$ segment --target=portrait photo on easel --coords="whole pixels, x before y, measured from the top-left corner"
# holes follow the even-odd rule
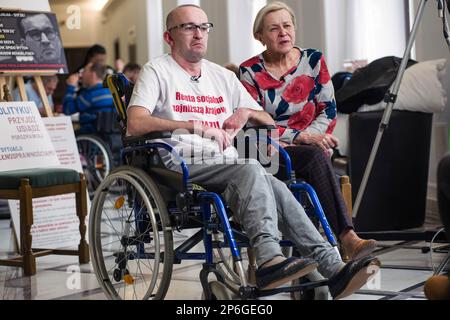
[[[68,72],[66,60],[56,17],[55,13],[32,11],[20,11],[6,10],[0,12],[0,72],[6,73],[11,72],[38,71],[54,71],[54,73],[63,74]]]

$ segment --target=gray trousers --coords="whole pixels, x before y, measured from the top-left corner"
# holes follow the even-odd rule
[[[282,253],[279,243],[279,229],[283,232],[284,236],[295,244],[302,256],[314,258],[319,264],[318,270],[324,277],[330,277],[339,271],[344,265],[341,259],[333,247],[321,236],[308,217],[303,208],[297,201],[285,184],[271,175],[267,174],[264,168],[256,161],[249,160],[244,164],[193,164],[189,166],[191,181],[200,184],[209,191],[220,193],[243,227],[250,240],[250,244],[255,251],[257,263],[261,265]]]

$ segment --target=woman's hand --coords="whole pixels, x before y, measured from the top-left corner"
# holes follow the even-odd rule
[[[334,136],[330,134],[318,134],[304,133],[300,133],[294,141],[295,144],[306,144],[319,146],[321,148],[325,151],[328,152],[328,150],[337,147],[339,143],[338,139]]]

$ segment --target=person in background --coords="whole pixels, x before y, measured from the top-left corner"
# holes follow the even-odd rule
[[[88,63],[98,63],[106,66],[106,70],[105,77],[107,73],[108,74],[113,74],[115,73],[115,69],[107,64],[107,53],[105,47],[99,44],[95,44],[89,48],[86,54],[85,59],[82,66],[79,67],[77,72],[78,72],[84,68]]]
[[[281,2],[271,2],[261,9],[254,20],[253,35],[267,48],[264,52],[240,64],[240,78],[243,85],[252,96],[273,118],[279,130],[280,142],[292,159],[292,164],[297,176],[306,180],[315,189],[326,216],[333,230],[337,235],[347,256],[352,259],[357,259],[368,255],[376,249],[376,240],[362,240],[355,232],[329,157],[331,149],[337,146],[338,140],[332,133],[336,123],[336,106],[333,88],[323,54],[315,49],[301,49],[295,45],[296,18],[291,8]],[[290,178],[284,176],[283,163],[276,177],[284,180]]]
[[[238,78],[238,80],[240,76],[239,72],[239,68],[236,64],[232,63],[227,63],[229,64],[225,64],[224,67],[225,68],[233,72]]]
[[[89,62],[81,72],[81,78],[82,88],[77,92],[79,79],[78,74],[71,74],[67,80],[67,90],[63,100],[63,108],[64,114],[69,115],[79,112],[80,114],[79,119],[80,129],[78,133],[83,134],[96,132],[96,125],[97,113],[102,112],[115,112],[112,96],[108,88],[103,88],[102,82],[106,74],[106,66],[100,63]]]
[[[25,84],[25,89],[27,96],[28,101],[33,101],[36,105],[40,112],[41,116],[46,116],[45,109],[42,101],[40,97],[37,85],[33,78],[31,81]],[[41,77],[50,107],[53,113],[54,110],[54,105],[52,96],[58,84],[58,78],[55,74],[51,76],[43,76]],[[21,99],[18,87],[13,92],[14,101],[21,101]]]
[[[103,46],[99,44],[95,44],[89,48],[86,54],[85,59],[83,65],[84,66],[91,62],[95,63],[106,64],[107,62],[107,55],[106,50]]]
[[[115,69],[116,72],[119,73],[123,73],[124,68],[125,64],[122,59],[118,58],[119,59],[116,59],[114,63]]]
[[[132,83],[136,83],[138,79],[141,68],[141,67],[139,64],[135,63],[127,63],[124,67],[123,69],[123,73]]]

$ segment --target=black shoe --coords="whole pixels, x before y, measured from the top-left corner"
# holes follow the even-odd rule
[[[316,261],[308,258],[303,258],[291,257],[277,264],[267,267],[258,269],[255,274],[256,276],[256,284],[258,288],[263,289],[272,289],[280,286],[293,280],[304,276],[316,269],[318,265]]]
[[[341,270],[335,275],[329,279],[328,286],[333,299],[340,299],[349,296],[366,284],[366,282],[378,272],[381,264],[377,258],[371,256],[367,256],[360,259],[351,261],[346,264],[342,270]]]

